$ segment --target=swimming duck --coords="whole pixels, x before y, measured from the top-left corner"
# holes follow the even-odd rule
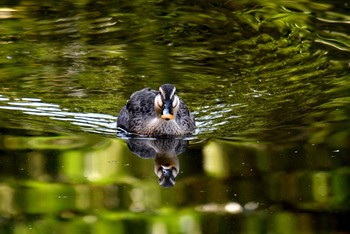
[[[159,87],[159,91],[157,91],[147,88],[134,92],[130,97],[126,104],[121,110],[117,119],[117,126],[125,130],[130,133],[155,137],[160,136],[178,136],[191,134],[195,128],[195,121],[193,116],[185,104],[176,94],[176,87],[170,84],[164,84]]]

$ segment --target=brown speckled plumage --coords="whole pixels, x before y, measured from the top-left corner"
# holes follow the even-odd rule
[[[131,133],[150,136],[178,136],[191,134],[195,128],[195,122],[194,118],[183,101],[175,95],[175,87],[169,84],[165,84],[160,87],[160,91],[151,90],[150,88],[146,88],[133,93],[125,106],[123,107],[118,116],[117,122],[117,126]],[[160,111],[164,110],[164,106],[157,108],[156,97],[161,100],[162,105],[167,102],[173,105],[177,104],[176,107],[172,106],[169,110],[173,110],[174,118],[170,120],[162,119]]]

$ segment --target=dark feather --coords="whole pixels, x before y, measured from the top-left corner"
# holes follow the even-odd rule
[[[183,101],[180,99],[179,108],[175,117],[175,121],[167,121],[160,118],[155,109],[155,98],[160,92],[146,88],[132,94],[126,105],[123,107],[118,116],[117,122],[117,126],[131,133],[134,133],[142,135],[156,136],[175,135],[187,135],[194,131],[195,127],[195,122],[194,118]],[[165,98],[170,98],[171,94],[174,91],[175,87],[169,84],[161,85],[162,90],[165,94]]]

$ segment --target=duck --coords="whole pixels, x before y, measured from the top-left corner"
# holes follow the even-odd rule
[[[122,108],[117,118],[117,127],[129,133],[138,135],[155,137],[170,136],[178,136],[191,135],[195,129],[195,119],[184,102],[180,99],[176,93],[176,86],[167,83],[160,86],[158,91],[147,88],[142,89],[133,93],[127,102]]]
[[[126,142],[128,147],[132,153],[143,159],[154,159],[154,172],[157,176],[159,181],[159,185],[165,188],[169,188],[174,186],[176,182],[176,178],[180,170],[180,164],[179,160],[178,155],[186,151],[190,141],[180,138],[128,138]]]

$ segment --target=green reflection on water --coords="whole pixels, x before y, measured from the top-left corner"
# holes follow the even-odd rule
[[[182,97],[194,112],[198,120],[200,134],[207,136],[233,137],[237,134],[258,134],[262,131],[281,127],[310,126],[328,136],[327,129],[319,128],[319,122],[348,120],[347,95],[349,89],[346,46],[349,42],[342,26],[347,19],[346,15],[332,13],[334,6],[328,3],[275,1],[268,3],[253,1],[221,4],[217,1],[192,3],[140,2],[122,2],[116,7],[112,2],[104,1],[97,3],[72,3],[68,1],[59,5],[48,1],[44,6],[34,2],[30,5],[20,2],[3,10],[9,14],[4,16],[1,61],[1,80],[4,87],[0,94],[11,101],[27,97],[38,98],[44,103],[60,105],[62,111],[85,113],[103,113],[114,117],[131,93],[137,89],[149,86],[156,88],[162,83],[169,82],[176,84]],[[330,41],[343,44],[341,52]],[[66,129],[78,130],[67,123]],[[333,24],[334,30],[329,29]]]
[[[286,146],[276,147],[270,143],[254,143],[214,140],[204,143],[192,144],[186,152],[179,156],[181,168],[175,187],[165,189],[159,186],[157,177],[153,171],[154,159],[142,159],[130,153],[123,141],[90,136],[40,136],[39,132],[22,132],[20,137],[36,143],[15,150],[14,146],[22,141],[13,141],[17,136],[5,135],[1,137],[0,211],[2,219],[1,228],[9,233],[25,233],[31,229],[36,233],[46,226],[55,231],[70,231],[79,233],[90,228],[95,233],[112,231],[130,232],[129,228],[135,232],[157,232],[162,230],[171,233],[209,233],[239,231],[277,231],[288,226],[291,233],[306,230],[315,231],[324,229],[334,231],[341,227],[349,210],[349,189],[350,174],[347,148],[335,150],[321,145],[300,144],[296,146]],[[323,218],[328,220],[321,226],[313,225]],[[60,145],[65,139],[67,143],[63,149]],[[299,225],[305,222],[309,226]]]
[[[103,1],[98,2],[78,1],[45,1],[8,1],[0,6],[0,84],[0,233],[233,233],[336,233],[348,231],[349,195],[349,162],[348,157],[349,127],[349,45],[347,5],[336,1],[331,3],[315,1],[190,1],[180,2],[158,1]],[[197,118],[198,134],[186,152],[178,156],[181,166],[175,187],[166,189],[161,187],[154,172],[154,159],[142,159],[132,154],[122,140],[116,139],[115,116],[131,93],[140,88],[150,86],[155,89],[164,82],[172,82]]]

